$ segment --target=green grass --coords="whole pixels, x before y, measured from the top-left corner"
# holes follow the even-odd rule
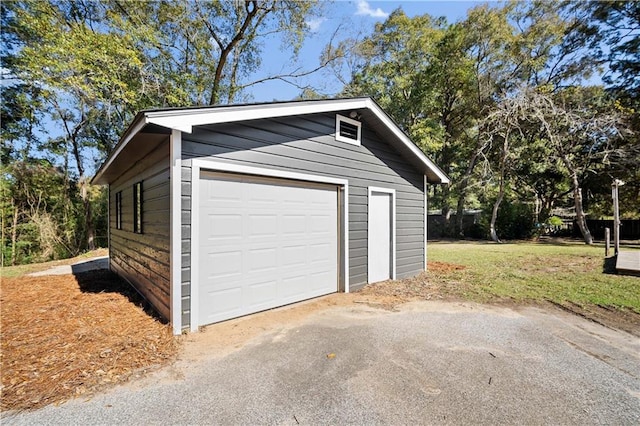
[[[434,242],[429,244],[428,255],[430,261],[444,262],[466,266],[460,270],[438,272],[435,267],[432,275],[434,279],[447,285],[448,290],[466,299],[481,302],[493,302],[507,299],[519,302],[530,302],[551,301],[563,304],[568,302],[583,306],[591,304],[620,309],[626,308],[640,314],[640,277],[623,276],[603,273],[604,257],[603,247],[580,244],[560,244],[524,242],[504,244],[460,242]]]

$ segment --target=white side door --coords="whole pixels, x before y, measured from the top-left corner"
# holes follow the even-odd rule
[[[387,189],[369,187],[368,206],[368,282],[373,283],[395,278],[395,191]]]

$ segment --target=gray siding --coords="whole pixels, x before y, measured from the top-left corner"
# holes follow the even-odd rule
[[[110,212],[110,253],[112,270],[130,282],[145,298],[149,300],[163,317],[170,320],[170,268],[169,235],[170,223],[169,146],[167,141],[110,184],[109,208]],[[142,234],[133,233],[133,184],[142,180],[143,193]],[[122,229],[116,229],[115,198],[118,191],[122,191]]]
[[[183,324],[189,323],[187,290],[190,278],[190,199],[191,187],[190,158],[213,157],[221,161],[258,167],[276,169],[349,179],[349,269],[350,285],[352,289],[367,283],[367,220],[368,186],[376,186],[394,189],[396,193],[396,230],[397,276],[401,278],[417,274],[424,269],[424,208],[423,175],[418,172],[363,122],[362,131],[362,147],[334,140],[336,114],[330,113],[207,126],[195,128],[192,134],[183,134],[183,166],[182,181],[183,235],[183,310]]]

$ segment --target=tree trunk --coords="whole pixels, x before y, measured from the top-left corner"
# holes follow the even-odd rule
[[[246,15],[244,20],[238,31],[233,38],[228,44],[224,45],[216,33],[212,28],[209,28],[210,34],[217,43],[221,50],[214,76],[213,85],[210,98],[210,105],[215,105],[219,102],[220,96],[220,88],[223,75],[223,71],[228,59],[228,57],[235,47],[244,37],[251,22],[258,12],[258,2],[255,0],[245,1],[245,7]]]
[[[84,207],[85,215],[86,238],[87,248],[89,250],[95,250],[95,226],[93,221],[91,205],[87,188],[88,182],[81,182],[81,193]]]
[[[19,211],[18,206],[14,205],[14,213],[12,227],[12,240],[11,261],[11,265],[15,267],[16,261],[16,256],[17,230],[18,219]]]
[[[566,167],[571,173],[573,194],[574,196],[574,203],[576,215],[576,222],[580,230],[584,240],[587,245],[593,244],[593,238],[586,222],[586,216],[583,209],[582,194],[577,172],[566,155],[563,155],[562,159]]]
[[[96,246],[95,245],[95,226],[93,221],[92,214],[91,204],[89,199],[83,200],[85,209],[85,213],[87,232],[87,246],[88,250],[95,250]]]
[[[589,245],[593,244],[593,238],[586,222],[586,216],[583,209],[582,200],[582,192],[578,182],[577,176],[575,174],[572,179],[573,179],[574,191],[574,200],[576,215],[576,221],[586,244]]]
[[[497,234],[496,228],[496,224],[499,207],[504,197],[504,181],[505,180],[501,179],[500,188],[498,196],[495,202],[493,207],[491,220],[490,227],[490,232],[491,238],[494,242],[501,243],[501,242]]]
[[[478,157],[484,148],[484,147],[478,134],[476,147],[470,159],[469,164],[459,184],[460,192],[457,204],[456,227],[456,232],[460,239],[464,237],[463,219],[464,213],[464,205],[466,200],[467,190],[471,176],[474,170]]]
[[[490,232],[491,238],[494,242],[501,243],[500,239],[498,237],[496,229],[496,224],[499,207],[504,197],[506,173],[507,168],[508,156],[510,150],[509,139],[510,132],[508,130],[503,142],[500,168],[500,172],[499,193],[493,207],[490,228]]]

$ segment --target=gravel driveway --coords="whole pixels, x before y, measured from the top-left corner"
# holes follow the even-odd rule
[[[38,411],[2,416],[2,424],[381,424],[640,424],[640,339],[560,311],[535,308],[510,309],[463,303],[411,302],[393,312],[360,304],[324,308],[297,319],[265,323],[266,313],[208,327],[204,332],[188,337],[183,356],[174,365],[141,380],[86,400],[75,400],[57,407],[50,406]],[[240,335],[250,329],[255,332],[244,341],[228,340],[228,336]]]

